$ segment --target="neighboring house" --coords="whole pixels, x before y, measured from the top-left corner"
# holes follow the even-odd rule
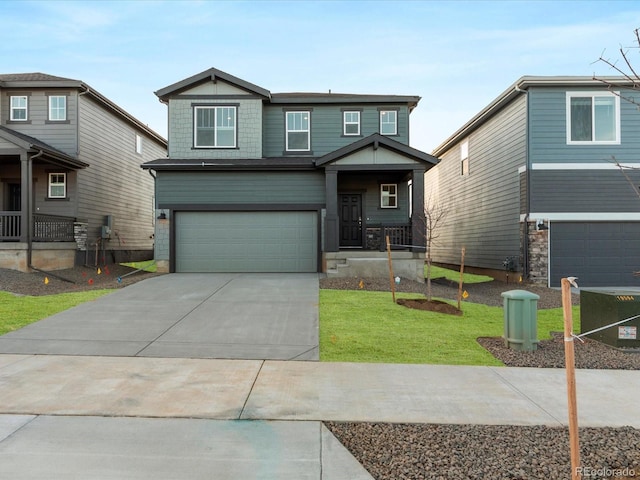
[[[0,74],[0,267],[27,271],[31,269],[56,270],[86,263],[92,264],[152,257],[155,216],[153,207],[154,179],[139,168],[140,162],[166,155],[166,140],[82,81],[38,73],[22,74]]]
[[[414,96],[317,93],[275,93],[213,68],[155,92],[161,101],[169,106],[169,157],[145,163],[143,168],[155,171],[158,215],[155,257],[161,270],[176,272],[326,272],[335,275],[387,275],[386,234],[394,245],[394,262],[398,276],[423,279],[424,239],[421,215],[424,197],[424,173],[438,161],[434,157],[409,146],[409,115],[420,99]]]
[[[540,77],[526,76],[521,78],[432,152],[443,161],[427,173],[425,180],[427,191],[439,192],[436,198],[447,207],[449,214],[433,251],[434,262],[458,265],[461,247],[466,246],[466,265],[509,272],[510,279],[529,279],[556,287],[563,276],[576,276],[581,286],[609,286],[640,285],[640,278],[632,274],[640,268],[640,198],[633,187],[640,185],[640,173],[636,170],[620,171],[613,159],[627,166],[640,167],[640,113],[637,106],[619,97],[635,94],[626,88],[623,79],[608,79],[618,85],[610,90],[603,82],[584,77]]]

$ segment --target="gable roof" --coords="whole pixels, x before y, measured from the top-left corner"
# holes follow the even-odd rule
[[[0,126],[0,138],[10,142],[28,151],[41,151],[47,159],[66,168],[78,169],[87,168],[89,164],[81,161],[45,143],[34,137],[10,129],[4,126]]]
[[[484,108],[432,151],[432,155],[439,156],[482,125],[495,115],[516,97],[524,93],[531,87],[580,87],[603,88],[634,88],[634,83],[629,79],[621,76],[613,77],[600,77],[596,78],[584,76],[522,76]]]
[[[430,167],[438,163],[439,159],[422,151],[416,149],[385,136],[377,133],[371,135],[325,155],[316,160],[316,165],[321,166],[329,164],[356,152],[372,146],[375,150],[381,146],[388,149],[422,163],[426,164]]]
[[[147,135],[165,149],[167,146],[167,140],[142,122],[96,90],[80,80],[78,80],[55,76],[38,72],[31,73],[20,73],[0,74],[0,88],[22,88],[26,89],[35,88],[69,88],[83,90],[82,94],[91,98],[104,108]]]
[[[258,86],[222,71],[214,68],[211,68],[202,72],[168,86],[157,91],[154,93],[163,101],[168,97],[203,83],[220,79],[237,87],[262,97],[270,98],[271,94],[268,90]]]

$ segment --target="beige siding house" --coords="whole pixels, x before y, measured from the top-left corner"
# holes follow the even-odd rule
[[[31,269],[56,270],[70,267],[76,264],[101,264],[139,259],[152,258],[154,239],[154,178],[138,167],[141,163],[167,155],[167,143],[165,139],[84,82],[40,73],[23,74],[0,74],[0,267],[27,271]]]

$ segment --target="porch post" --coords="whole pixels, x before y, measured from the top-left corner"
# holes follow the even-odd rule
[[[21,164],[21,205],[20,238],[20,242],[29,243],[32,237],[32,230],[33,228],[31,219],[33,207],[31,202],[32,196],[31,190],[32,180],[32,163],[30,155],[26,152],[20,154]]]
[[[337,176],[338,172],[330,167],[325,168],[325,199],[326,207],[325,230],[325,252],[337,252],[339,248],[338,241],[339,236],[338,223],[338,210],[337,187]]]
[[[411,251],[424,253],[426,243],[425,234],[424,207],[425,198],[424,185],[424,181],[425,169],[414,169],[412,173],[412,203],[413,207],[412,218],[412,245],[414,245]]]

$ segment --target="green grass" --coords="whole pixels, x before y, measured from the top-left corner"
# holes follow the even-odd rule
[[[502,336],[504,327],[503,308],[463,302],[464,315],[460,317],[411,309],[392,303],[391,293],[363,291],[320,290],[320,357],[322,361],[443,364],[460,365],[500,365],[502,364],[477,343],[476,338],[483,336]],[[538,339],[549,338],[549,331],[563,331],[563,309],[538,310]],[[575,330],[579,330],[579,307],[574,307]],[[400,298],[415,298],[415,295],[400,294]]]
[[[432,265],[431,270],[431,279],[444,277],[445,278],[457,282],[459,281],[460,277],[459,271],[444,268]],[[489,276],[465,273],[463,275],[463,283],[467,284],[487,282],[493,280],[493,278]],[[424,273],[426,278],[427,270],[427,266],[425,265]]]
[[[112,291],[107,289],[101,290],[90,290],[88,291],[45,296],[16,296],[10,293],[0,291],[0,335],[16,330],[37,321],[82,303],[93,300]]]
[[[149,261],[138,262],[134,262],[122,263],[122,265],[136,269],[140,269],[145,271],[154,273],[157,272],[157,266],[154,260],[147,260]]]

